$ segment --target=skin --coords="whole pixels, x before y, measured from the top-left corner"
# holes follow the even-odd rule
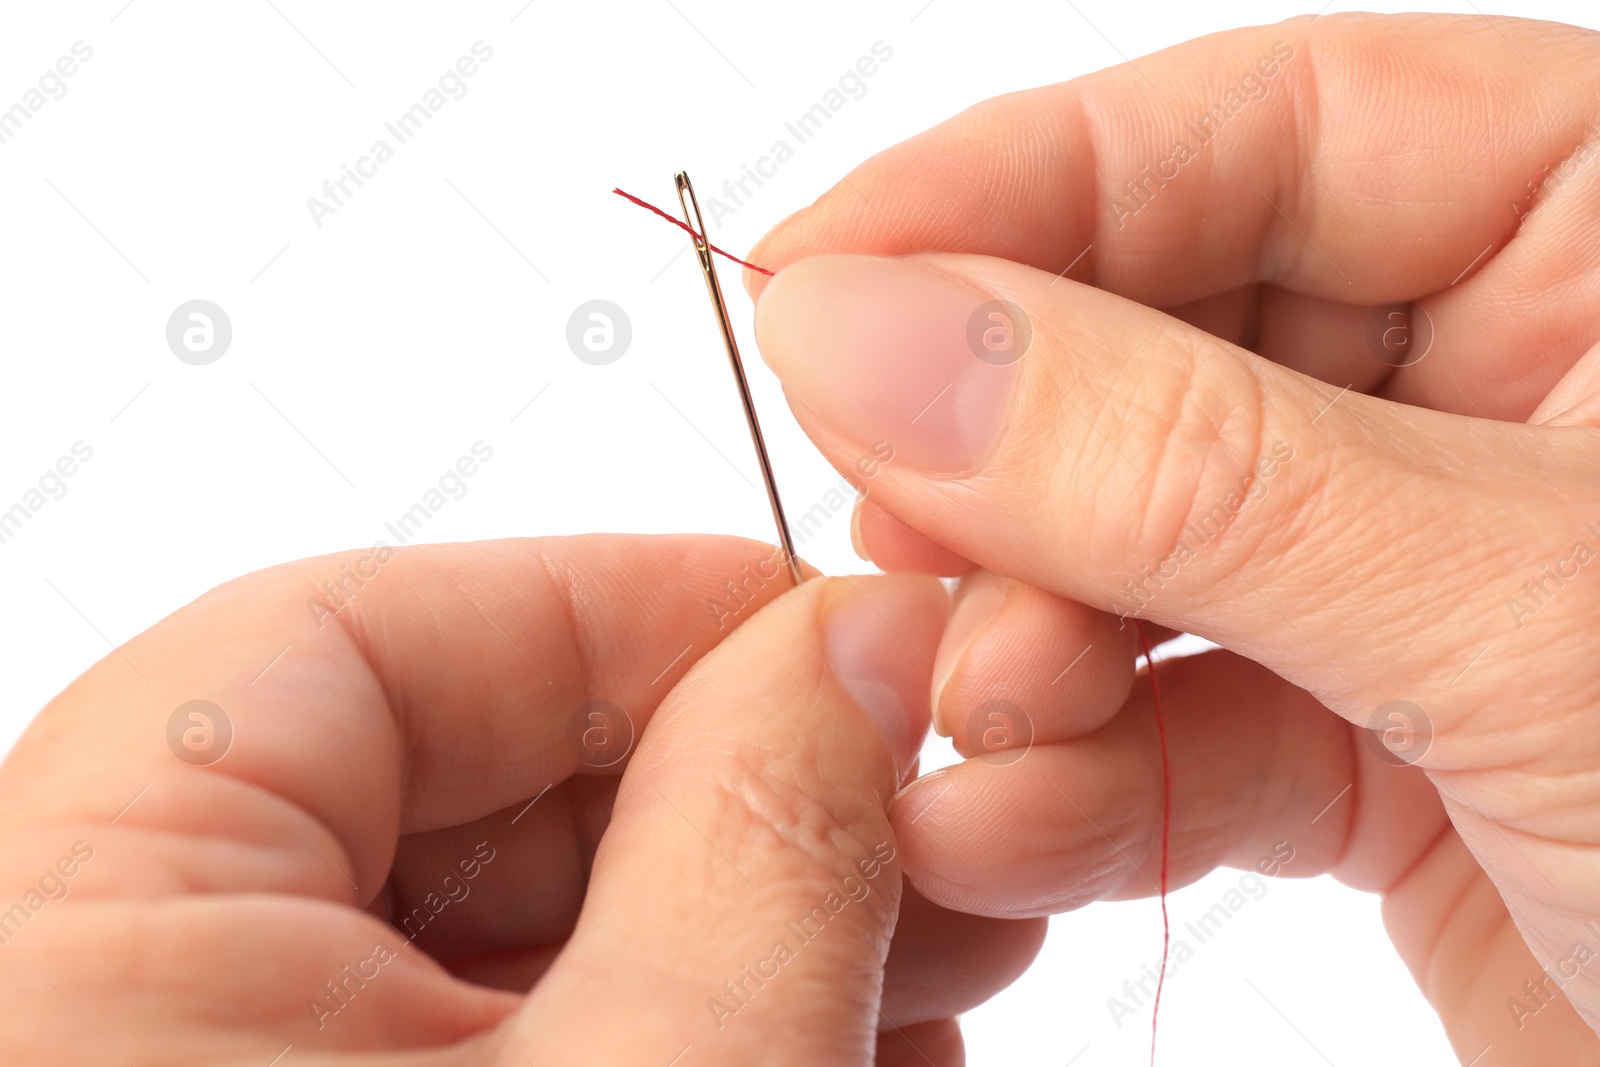
[[[1522,217],[1523,186],[1573,154],[1600,108],[1593,35],[1510,20],[1339,16],[1217,36],[1075,82],[993,101],[870,162],[750,253],[780,274],[752,284],[764,354],[784,377],[802,423],[843,472],[870,446],[804,370],[829,358],[820,329],[867,262],[934,275],[957,296],[1004,296],[1035,324],[993,446],[954,473],[886,463],[854,525],[861,545],[888,567],[967,575],[948,628],[938,587],[906,575],[764,588],[722,628],[704,602],[770,550],[718,538],[572,538],[402,550],[322,627],[305,602],[361,554],[296,563],[230,582],[117,650],[53,700],[0,768],[2,900],[25,902],[80,841],[93,852],[4,943],[5,1062],[263,1064],[292,1044],[293,1063],[667,1063],[688,1045],[701,1063],[961,1063],[955,1015],[1007,984],[1036,951],[1043,913],[1149,892],[1162,793],[1151,706],[1133,678],[1133,634],[1107,607],[1278,439],[1295,448],[1261,495],[1139,609],[1156,635],[1189,630],[1224,647],[1161,667],[1172,753],[1176,882],[1294,848],[1281,874],[1333,874],[1383,896],[1386,925],[1465,1061],[1488,1065],[1597,1062],[1600,970],[1590,966],[1535,1001],[1523,986],[1559,969],[1598,907],[1595,586],[1574,578],[1518,626],[1505,605],[1595,519],[1600,307],[1588,291],[1595,171],[1582,168]],[[1103,190],[1165,155],[1171,137],[1279,38],[1296,50],[1269,90],[1130,218],[1108,208]],[[882,844],[894,852],[855,904],[718,1029],[705,1001]],[[861,599],[901,623],[871,649],[895,678],[902,717],[880,729],[830,661],[830,626]],[[629,709],[638,746],[610,768],[586,766],[570,738],[575,710],[595,694]],[[221,760],[192,766],[166,740],[172,710],[199,697],[225,707],[236,736]],[[1425,361],[1394,371],[1366,343],[1372,316],[1416,302],[1438,334]],[[910,745],[930,714],[973,758],[907,784]],[[1414,701],[1427,727],[1388,762],[1363,726],[1393,699]],[[495,856],[414,940],[390,921],[412,914],[485,844]],[[326,1018],[310,1001],[381,942],[395,957]],[[1029,729],[972,732],[973,714],[998,695],[1020,708]]]
[[[284,565],[230,582],[167,618],[91,668],[42,711],[0,769],[0,898],[33,911],[0,927],[0,987],[9,1009],[0,1055],[7,1064],[265,1065],[292,1045],[283,1062],[298,1064],[514,1065],[535,1062],[624,1064],[707,1063],[962,1063],[955,1015],[1001,989],[1033,959],[1044,924],[953,913],[901,887],[899,850],[885,812],[927,726],[930,665],[949,603],[938,583],[914,576],[750,582],[739,610],[707,610],[747,568],[774,574],[769,547],[730,538],[595,536],[406,548],[376,562],[366,551]],[[198,766],[167,741],[174,708],[199,697],[221,706],[234,734],[222,757]],[[621,720],[600,720],[598,742],[575,713],[591,698],[611,700],[632,725],[633,744],[607,748]],[[807,940],[786,928],[821,905],[829,916]],[[794,958],[761,965],[781,939]],[[746,983],[738,1003],[724,995],[726,981]],[[329,602],[323,581],[355,590]],[[746,965],[770,972],[763,986],[744,976]]]
[[[906,786],[891,809],[911,884],[936,903],[992,916],[1027,917],[1152,892],[1160,827],[1161,767],[1147,685],[1132,685],[1135,644],[1125,613],[1223,646],[1160,667],[1173,761],[1173,877],[1180,885],[1223,865],[1253,869],[1283,841],[1295,854],[1280,874],[1333,876],[1382,897],[1385,925],[1465,1064],[1600,1063],[1600,965],[1570,962],[1577,945],[1600,951],[1600,731],[1600,660],[1594,655],[1600,572],[1572,562],[1576,541],[1600,548],[1585,524],[1600,517],[1600,300],[1596,300],[1600,172],[1590,127],[1600,116],[1600,37],[1570,27],[1485,17],[1336,15],[1214,35],[1079,80],[991,100],[870,160],[749,252],[777,277],[748,274],[761,346],[808,434],[842,472],[877,438],[941,465],[896,459],[875,478],[853,524],[859,548],[888,568],[967,576],[935,664],[935,721],[972,759]],[[986,445],[963,457],[948,438],[928,442],[908,412],[969,371],[935,369],[909,405],[892,390],[948,346],[931,323],[941,299],[963,314],[989,297],[1009,300],[1033,328]],[[1260,94],[1133,212],[1110,202],[1279,40],[1294,49]],[[1398,369],[1368,339],[1393,310],[1434,331],[1426,357]],[[1166,565],[1187,531],[1251,477],[1253,497],[1177,567]],[[1028,728],[974,735],[972,718],[991,698],[1009,699]],[[1391,700],[1410,701],[1413,730],[1374,734],[1366,728]],[[1279,441],[1294,455],[1263,477],[1255,466]],[[1549,567],[1569,574],[1534,599],[1524,589]],[[1134,603],[1125,588],[1153,570],[1163,577]]]

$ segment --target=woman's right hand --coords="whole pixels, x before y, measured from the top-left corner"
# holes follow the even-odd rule
[[[1495,1065],[1600,1061],[1600,724],[1600,354],[1585,351],[1600,338],[1600,151],[1586,142],[1600,113],[1600,37],[1566,27],[1484,18],[1338,16],[1218,35],[1079,80],[988,102],[871,160],[750,253],[778,275],[756,280],[758,337],[804,428],[842,472],[879,441],[895,452],[871,483],[861,537],[882,563],[971,572],[936,661],[936,720],[971,759],[906,787],[894,811],[911,882],[937,903],[992,915],[1031,916],[1155,890],[1163,766],[1149,694],[1132,686],[1136,645],[1128,614],[1213,639],[1225,648],[1160,668],[1173,765],[1173,880],[1182,885],[1223,864],[1252,868],[1287,844],[1291,876],[1326,872],[1383,896],[1387,928],[1467,1063]],[[1385,347],[1394,312],[1430,349]]]

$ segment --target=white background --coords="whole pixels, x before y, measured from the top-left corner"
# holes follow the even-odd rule
[[[1073,77],[1201,34],[1308,12],[1315,5],[1237,0],[1209,4],[947,0],[773,5],[696,0],[569,4],[517,0],[451,5],[96,0],[92,3],[7,5],[0,12],[0,107],[10,106],[79,39],[95,54],[1,151],[0,510],[12,505],[79,439],[94,456],[0,553],[0,647],[5,667],[0,742],[8,745],[47,699],[108,649],[229,576],[291,558],[371,543],[477,440],[495,454],[421,537],[438,541],[605,530],[728,532],[770,538],[767,509],[693,256],[680,232],[609,195],[616,184],[666,205],[674,169],[688,168],[705,194],[754,160],[879,40],[894,49],[867,87],[712,236],[739,252],[870,154],[991,95]],[[1167,984],[1161,1064],[1454,1064],[1438,1024],[1386,944],[1375,899],[1322,880],[1276,880]],[[1144,1064],[1149,1014],[1114,1025],[1105,1002],[1160,954],[1158,913],[1152,901],[1094,907],[1055,920],[1041,960],[1013,989],[965,1018],[972,1064]],[[305,204],[481,38],[495,53],[450,103],[319,230]],[[750,339],[748,301],[725,274],[783,491],[795,512],[838,482],[797,429]],[[580,363],[564,342],[568,314],[593,297],[621,304],[633,323],[632,347],[609,367]],[[233,322],[232,348],[208,367],[183,364],[165,346],[167,316],[195,297],[221,304]],[[844,511],[804,547],[810,560],[831,573],[858,571]],[[1217,903],[1240,874],[1224,871],[1171,897],[1175,928]],[[1516,14],[1595,24],[1600,18],[1580,5],[1518,0]],[[942,743],[926,755],[935,766],[952,758]]]

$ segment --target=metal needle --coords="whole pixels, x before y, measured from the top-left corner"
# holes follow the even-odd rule
[[[692,185],[686,172],[680,171],[674,176],[677,193],[687,224],[693,232],[693,245],[697,254],[737,386],[780,540],[780,547],[796,586],[804,580],[777,488],[771,465],[716,270],[708,235]]]

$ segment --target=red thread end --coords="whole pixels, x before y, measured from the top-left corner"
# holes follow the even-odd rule
[[[733,262],[768,276],[773,276],[774,272],[740,258],[710,243],[703,234],[697,233],[693,228],[683,221],[642,199],[619,188],[614,188],[612,192],[631,202],[652,212],[682,229],[697,240],[705,242],[712,251]]]

